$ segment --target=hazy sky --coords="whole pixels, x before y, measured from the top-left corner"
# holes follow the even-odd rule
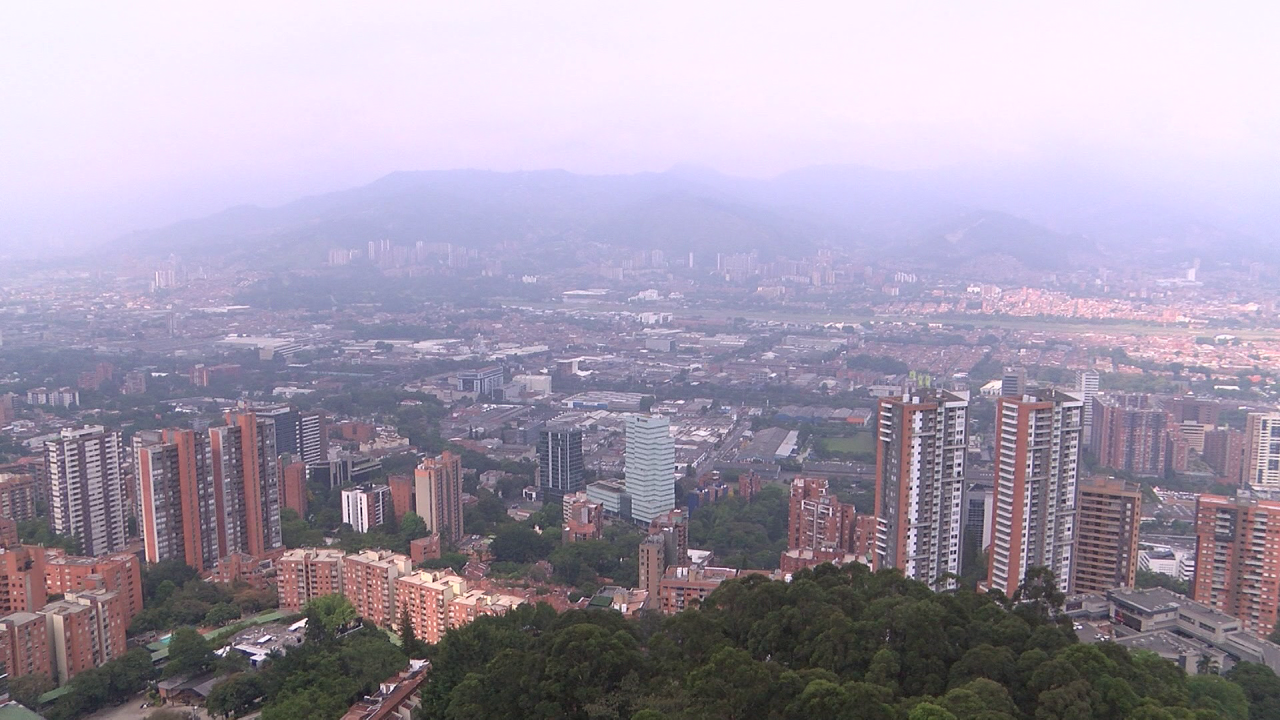
[[[1280,9],[1275,3],[711,2],[322,3],[16,2],[4,5],[0,37],[0,243],[59,247],[69,240],[96,240],[241,203],[278,204],[301,195],[362,184],[393,170],[473,167],[499,170],[559,168],[588,172],[632,172],[692,161],[735,174],[764,175],[816,163],[860,163],[896,169],[1089,153],[1117,157],[1237,161],[1280,158]]]

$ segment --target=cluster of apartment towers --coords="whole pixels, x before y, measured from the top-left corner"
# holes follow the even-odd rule
[[[926,388],[879,400],[876,416],[877,458],[874,541],[868,557],[874,568],[895,568],[938,589],[953,589],[962,571],[965,533],[981,532],[988,565],[978,588],[1013,595],[1031,567],[1046,567],[1060,590],[1069,593],[1103,593],[1108,589],[1133,586],[1137,568],[1142,495],[1138,485],[1108,476],[1082,477],[1082,450],[1098,391],[1096,372],[1080,373],[1075,389],[1028,388],[1024,372],[1008,371],[996,401],[993,475],[989,486],[966,478],[969,393]],[[1241,620],[1245,629],[1264,637],[1275,628],[1280,570],[1280,500],[1265,483],[1265,473],[1254,473],[1262,485],[1244,483],[1236,497],[1199,495],[1196,514],[1197,560],[1191,598]],[[1280,459],[1280,417],[1261,413],[1249,419],[1255,458],[1273,451]]]

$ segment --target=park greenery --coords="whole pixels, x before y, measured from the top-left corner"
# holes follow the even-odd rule
[[[336,595],[317,599],[308,605],[306,642],[282,656],[274,657],[259,670],[234,673],[212,690],[206,706],[214,716],[235,717],[261,707],[261,720],[338,720],[357,700],[377,690],[379,684],[405,668],[408,656],[391,642],[386,633],[373,627],[356,625],[355,611],[345,599]]]
[[[769,569],[778,567],[781,552],[786,549],[789,514],[789,501],[786,489],[777,485],[767,485],[749,501],[741,497],[731,497],[700,507],[691,514],[689,525],[689,539],[691,546],[713,550],[720,563],[732,567]]]
[[[146,689],[157,676],[150,655],[145,649],[135,648],[101,666],[82,671],[72,678],[69,686],[71,690],[49,705],[40,709],[40,713],[48,720],[75,720],[107,706],[117,705]],[[33,698],[20,698],[29,707],[36,705]]]
[[[1149,652],[1132,652],[1114,643],[1078,644],[1069,619],[1059,613],[1062,595],[1033,584],[1023,590],[1021,604],[967,591],[940,595],[891,571],[875,573],[858,564],[839,569],[827,565],[798,573],[790,584],[756,576],[723,584],[702,606],[665,619],[646,614],[631,622],[610,611],[585,610],[556,615],[548,606],[522,607],[502,617],[485,617],[452,632],[429,651],[434,667],[423,692],[422,720],[485,720],[489,718],[539,718],[643,720],[723,719],[947,720],[1259,720],[1275,717],[1280,703],[1280,681],[1267,667],[1242,663],[1226,675],[1188,675],[1176,665]]]
[[[200,579],[197,571],[179,561],[165,561],[147,567],[143,572],[144,610],[135,617],[129,627],[129,634],[168,630],[182,626],[221,627],[242,618],[276,606],[278,600],[276,592],[270,587],[261,590],[239,581],[229,584],[206,582]]]

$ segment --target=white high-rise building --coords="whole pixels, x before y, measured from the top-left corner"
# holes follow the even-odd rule
[[[967,446],[968,392],[924,389],[902,397],[882,398],[879,403],[877,431],[876,544],[873,559],[875,568],[897,568],[907,577],[933,585],[936,589],[954,589],[955,579],[940,580],[961,573],[965,460]]]
[[[1032,566],[1048,567],[1061,591],[1069,593],[1072,576],[1083,404],[1076,395],[1054,390],[1037,390],[1020,397],[1001,397],[997,403],[997,456],[993,495],[992,542],[989,552],[988,579],[980,586],[1012,596]]]
[[[1076,382],[1076,391],[1083,403],[1083,442],[1088,447],[1091,443],[1093,420],[1093,399],[1098,395],[1100,387],[1099,374],[1093,370],[1084,370],[1077,373]]]
[[[1276,412],[1248,413],[1246,420],[1245,443],[1245,464],[1243,479],[1246,484],[1260,488],[1280,488],[1280,413]]]
[[[675,444],[670,432],[670,420],[663,416],[633,415],[626,422],[624,464],[625,487],[632,500],[632,519],[647,524],[659,515],[675,508]]]
[[[372,529],[385,523],[392,513],[390,489],[388,485],[377,485],[375,486],[363,486],[342,490],[341,495],[343,522],[351,525],[356,532],[367,533]]]
[[[45,457],[49,476],[50,508],[53,530],[60,535],[79,537],[84,555],[99,556],[124,549],[127,532],[127,518],[126,482],[123,471],[124,447],[121,434],[117,431],[107,431],[101,426],[86,426],[79,429],[62,429],[59,439],[45,441]]]

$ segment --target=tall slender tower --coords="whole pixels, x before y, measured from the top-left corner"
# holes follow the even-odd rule
[[[632,516],[635,520],[646,523],[675,507],[675,443],[670,434],[670,420],[664,416],[633,415],[627,418],[625,433],[624,472],[626,492],[632,497]]]
[[[424,459],[415,471],[414,492],[417,513],[423,520],[428,530],[447,542],[456,543],[463,538],[462,481],[462,468],[460,456],[446,450],[438,457]]]
[[[905,576],[943,588],[955,588],[954,578],[937,583],[947,572],[958,576],[961,570],[965,454],[967,450],[967,427],[968,392],[921,389],[903,397],[883,398],[879,402],[877,429],[876,536],[873,561],[876,568],[899,568]]]
[[[1000,397],[997,403],[997,462],[993,494],[992,542],[988,564],[988,578],[981,586],[1013,595],[1031,566],[1044,566],[1050,569],[1060,590],[1070,592],[1074,541],[1078,469],[1083,418],[1083,402],[1075,396],[1058,390],[1039,390],[1020,397]]]
[[[80,429],[63,429],[58,439],[45,441],[45,458],[50,490],[50,509],[54,531],[61,535],[78,537],[86,554],[97,556],[121,550],[127,541],[127,504],[126,481],[122,471],[123,457],[123,440],[119,431],[107,431],[101,426],[87,426]]]
[[[1098,372],[1090,369],[1079,371],[1076,376],[1076,390],[1083,403],[1083,434],[1082,439],[1086,446],[1091,447],[1092,437],[1091,433],[1094,420],[1093,398],[1098,395],[1100,387],[1100,377]]]
[[[147,561],[152,563],[176,559],[198,570],[211,569],[219,557],[217,514],[209,435],[195,431],[171,429],[164,431],[159,442],[141,445],[135,449],[135,471],[139,479],[143,534]]]
[[[215,504],[218,522],[219,558],[238,551],[258,556],[282,545],[279,480],[274,421],[258,418],[252,413],[227,413],[225,426],[210,428]]]

